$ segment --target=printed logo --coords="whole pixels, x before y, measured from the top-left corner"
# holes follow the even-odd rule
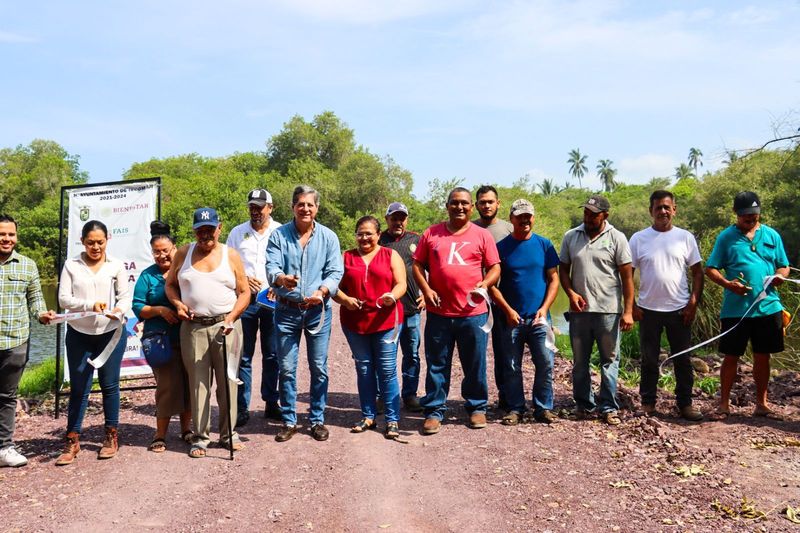
[[[251,233],[248,232],[244,235],[243,239],[246,240],[251,238]]]
[[[79,212],[79,217],[82,222],[85,222],[89,220],[90,216],[90,208],[87,206],[81,206]]]
[[[207,211],[203,211],[201,214],[201,220],[210,220],[210,213]]]
[[[412,254],[416,251],[417,247],[417,245],[413,243],[411,245],[410,243],[409,249]]]
[[[466,266],[466,263],[462,257],[459,252],[463,247],[467,246],[471,242],[455,243],[451,243],[450,252],[446,263],[452,265],[454,260],[458,262],[461,265]]]

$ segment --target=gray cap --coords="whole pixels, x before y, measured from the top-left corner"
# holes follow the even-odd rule
[[[606,212],[610,210],[610,204],[608,200],[604,197],[600,195],[592,195],[586,202],[579,207],[585,208],[595,213]]]
[[[399,202],[392,202],[388,207],[385,216],[389,216],[397,212],[401,212],[408,216],[409,214],[407,207],[403,203]]]
[[[512,204],[510,210],[510,216],[516,216],[524,214],[534,215],[535,213],[534,207],[532,203],[527,200],[523,199],[516,199]]]
[[[263,189],[253,189],[248,195],[248,204],[251,204],[263,207],[268,204],[272,204],[272,199],[271,195],[267,190]]]

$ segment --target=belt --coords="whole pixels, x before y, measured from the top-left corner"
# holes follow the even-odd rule
[[[290,300],[284,297],[278,297],[278,300],[281,304],[294,309],[306,310],[313,306],[303,302],[299,302],[292,300]]]
[[[216,315],[218,316],[204,317],[196,316],[191,318],[191,322],[206,326],[213,325],[223,321],[225,319],[225,315]]]

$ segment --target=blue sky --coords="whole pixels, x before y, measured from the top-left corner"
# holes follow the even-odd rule
[[[0,1],[0,57],[4,80],[0,87],[0,146],[11,147],[39,138],[53,139],[78,156],[93,181],[115,181],[134,162],[192,152],[212,157],[265,148],[265,141],[296,113],[310,119],[322,110],[332,110],[355,130],[357,141],[379,155],[389,155],[413,173],[416,193],[425,193],[429,179],[460,177],[469,185],[487,182],[507,185],[527,173],[535,182],[550,176],[562,185],[568,176],[567,153],[575,147],[587,154],[592,175],[583,184],[599,189],[594,170],[598,159],[612,159],[622,182],[643,183],[652,177],[671,175],[693,146],[703,150],[705,169],[719,168],[726,149],[751,148],[800,124],[800,1],[626,1],[342,0],[72,2]]]

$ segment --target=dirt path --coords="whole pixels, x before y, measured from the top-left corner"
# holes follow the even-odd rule
[[[449,416],[441,433],[424,437],[419,433],[422,417],[404,412],[401,427],[408,445],[386,441],[378,431],[354,436],[347,429],[359,416],[354,370],[347,346],[337,322],[334,326],[329,362],[330,390],[326,421],[332,433],[329,442],[317,443],[307,433],[308,370],[300,365],[299,380],[301,421],[306,427],[288,443],[276,443],[273,438],[280,425],[261,418],[263,403],[253,402],[251,420],[241,433],[247,447],[228,462],[226,449],[212,448],[206,460],[189,459],[174,421],[166,453],[158,455],[146,450],[154,429],[152,391],[124,394],[120,455],[111,461],[96,461],[103,426],[98,399],[93,397],[86,421],[83,449],[73,466],[53,467],[65,423],[43,413],[18,420],[17,443],[31,459],[27,468],[0,470],[0,531],[172,530],[177,531],[379,531],[800,531],[780,513],[786,505],[800,506],[800,422],[774,422],[740,415],[725,422],[684,423],[670,414],[649,420],[629,415],[621,426],[612,429],[596,421],[525,424],[510,428],[493,421],[486,430],[468,430],[458,395],[461,369],[455,364]],[[777,381],[785,389],[783,410],[796,417],[800,404],[800,382],[796,374]],[[558,360],[556,374],[556,396],[559,407],[570,406],[569,362]],[[752,500],[756,509],[768,513],[765,520],[723,518],[724,506],[738,511],[743,497]],[[701,398],[698,403],[706,410],[711,399]],[[529,385],[532,369],[529,362],[525,368]],[[688,478],[674,473],[686,466]],[[670,412],[666,400],[658,409]]]

